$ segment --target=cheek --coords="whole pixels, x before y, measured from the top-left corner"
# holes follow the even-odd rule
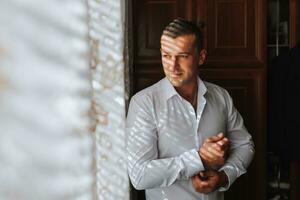
[[[164,70],[167,69],[167,63],[162,61],[162,65]]]
[[[165,74],[168,74],[169,72],[169,70],[167,66],[165,66],[167,65],[163,63],[163,70]]]
[[[183,61],[185,62],[181,62],[180,65],[182,70],[187,71],[193,71],[194,66],[195,66],[193,62],[187,61]]]
[[[162,62],[163,66],[166,66],[167,63],[165,59],[162,59]]]
[[[168,66],[172,65],[172,61],[171,61],[167,59],[164,59],[163,57],[162,62],[162,63],[164,67],[168,67]]]
[[[166,71],[170,71],[171,69],[172,64],[171,66],[170,63],[167,61],[162,61],[163,70]]]

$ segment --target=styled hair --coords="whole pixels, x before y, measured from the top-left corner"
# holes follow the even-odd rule
[[[194,35],[195,37],[194,45],[199,52],[202,48],[202,42],[203,37],[202,33],[200,29],[195,23],[181,18],[176,18],[178,19],[174,19],[169,25],[167,25],[163,31],[163,35],[168,36],[172,38],[176,38],[180,36],[189,35]]]

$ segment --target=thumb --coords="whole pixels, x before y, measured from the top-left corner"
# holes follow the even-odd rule
[[[212,136],[206,139],[205,142],[217,142],[223,139],[224,137],[224,133],[220,132],[219,134]]]

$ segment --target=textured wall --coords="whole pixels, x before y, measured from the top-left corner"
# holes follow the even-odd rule
[[[30,0],[0,0],[0,200],[90,200],[94,199],[105,200],[124,200],[129,199],[129,189],[125,159],[125,146],[124,123],[125,116],[124,93],[124,66],[123,55],[124,33],[123,0],[45,0],[40,1]]]

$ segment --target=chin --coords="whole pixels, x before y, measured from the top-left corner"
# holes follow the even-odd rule
[[[183,85],[183,80],[179,79],[180,80],[176,80],[170,77],[168,77],[169,80],[174,87],[179,87]]]

